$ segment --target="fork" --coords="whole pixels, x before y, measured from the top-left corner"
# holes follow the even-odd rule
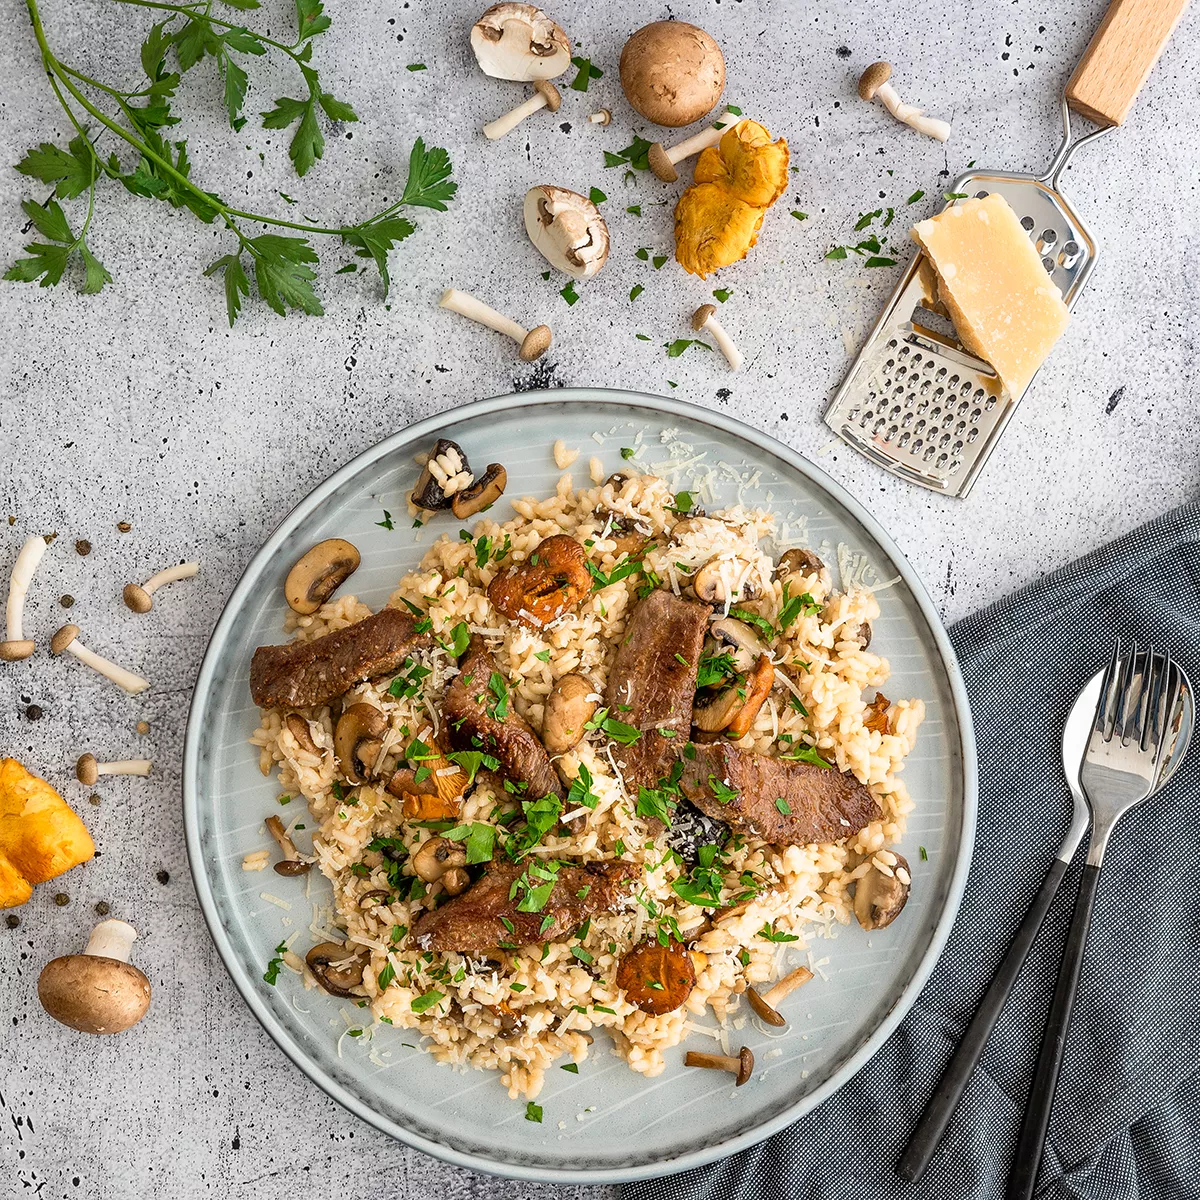
[[[1119,639],[1104,676],[1094,722],[1078,777],[1092,813],[1093,832],[1031,1087],[1008,1183],[1007,1200],[1031,1200],[1041,1160],[1082,964],[1104,854],[1111,832],[1124,813],[1151,794],[1173,737],[1173,714],[1186,681],[1180,668],[1167,656],[1150,648],[1139,652],[1134,644],[1125,653]]]

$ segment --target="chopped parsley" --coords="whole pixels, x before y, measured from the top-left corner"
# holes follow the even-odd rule
[[[589,57],[572,56],[571,62],[577,69],[577,75],[570,85],[571,89],[581,92],[587,92],[590,80],[603,78],[603,71],[593,65]]]
[[[263,978],[269,985],[276,986],[278,976],[283,960],[282,956],[287,952],[286,942],[281,942],[275,947],[274,956],[268,963]]]
[[[775,806],[780,813],[785,816],[791,815],[792,810],[788,801],[784,798],[780,797],[775,800]]]
[[[738,791],[728,786],[714,774],[710,774],[708,778],[708,785],[714,797],[719,803],[726,805],[736,800],[739,795]]]
[[[384,528],[389,531],[394,530],[394,524],[390,512],[386,508],[383,512],[383,520],[374,523],[377,525]]]
[[[561,1066],[561,1069],[566,1072],[578,1075],[579,1071],[579,1066],[573,1062]]]
[[[632,301],[636,300],[638,296],[642,294],[644,290],[644,286],[639,283],[634,285],[631,289],[629,295],[629,300]]]
[[[583,807],[590,809],[595,809],[599,802],[599,798],[592,789],[593,778],[586,764],[580,763],[578,774],[571,784],[566,801],[568,808]]]
[[[504,721],[508,714],[510,693],[506,682],[501,674],[497,670],[490,673],[488,690],[495,699],[486,703],[488,715],[498,721]]]
[[[765,924],[758,932],[758,936],[768,941],[775,943],[781,943],[794,942],[799,940],[797,935],[775,930],[770,924]]]
[[[636,449],[629,447],[622,447],[619,452],[623,460],[629,460],[633,459],[636,453]]]
[[[924,846],[919,846],[919,854],[922,861],[928,861],[928,852]]]
[[[466,786],[469,787],[474,780],[478,770],[482,768],[496,772],[499,768],[499,760],[489,754],[479,751],[452,751],[445,756],[449,761],[461,767],[466,773],[468,777]]]
[[[532,1101],[528,1101],[526,1107],[525,1116],[525,1120],[537,1123],[542,1123],[543,1119],[543,1107]]]
[[[785,760],[802,762],[826,769],[833,769],[833,765],[820,756],[814,747],[805,745],[787,754],[781,755],[780,758]]]
[[[781,633],[800,616],[806,617],[815,615],[821,611],[821,607],[808,592],[789,596],[789,586],[785,581],[783,593],[784,602],[778,616],[778,626]]]
[[[593,204],[599,204],[605,202],[608,198],[604,192],[594,186],[589,189],[589,198]]]
[[[443,992],[434,989],[424,993],[413,1000],[410,1005],[412,1013],[421,1014],[438,1005],[446,997]]]
[[[711,346],[701,340],[695,339],[680,338],[668,343],[664,343],[669,358],[678,358],[689,348],[694,345],[710,351]]]
[[[560,294],[569,306],[573,306],[579,298],[574,285],[574,280],[570,280],[560,291]]]
[[[585,725],[585,729],[592,731],[601,731],[621,745],[628,746],[638,741],[641,736],[641,732],[635,728],[608,715],[609,708],[600,708]]]
[[[496,827],[482,822],[474,822],[469,824],[459,825],[447,831],[444,836],[450,840],[464,842],[464,846],[467,864],[472,865],[488,862],[494,857],[496,837]]]
[[[396,973],[392,964],[389,960],[384,967],[378,974],[378,986],[380,991],[386,990],[396,978]]]
[[[584,963],[589,965],[594,962],[594,957],[586,950],[580,946],[573,946],[570,948],[572,956]]]
[[[459,621],[451,631],[449,644],[443,643],[445,649],[456,658],[461,657],[467,649],[470,641],[470,631],[466,623]]]

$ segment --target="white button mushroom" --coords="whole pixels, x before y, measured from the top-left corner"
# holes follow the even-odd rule
[[[869,102],[877,98],[885,105],[895,118],[919,132],[942,142],[947,140],[951,132],[950,124],[940,119],[925,117],[921,109],[903,102],[894,88],[889,82],[893,69],[889,63],[881,61],[870,65],[860,76],[858,90],[860,97]]]
[[[611,122],[611,111],[606,108],[602,108],[588,115],[588,123],[597,124],[603,126],[608,126]]]
[[[81,629],[76,625],[67,623],[54,634],[50,644],[51,652],[57,656],[66,651],[131,694],[138,694],[151,686],[148,681],[122,668],[92,651],[77,640]]]
[[[151,991],[147,977],[129,962],[132,945],[137,936],[136,930],[126,922],[108,918],[95,927],[83,953],[56,958],[46,965],[38,978],[38,995],[44,1009],[54,1019],[79,1031],[92,1034],[110,1034],[122,1032],[140,1021],[150,1005]]]
[[[657,177],[666,182],[673,182],[680,178],[676,169],[678,163],[701,152],[710,146],[717,145],[726,132],[746,119],[727,108],[713,125],[670,148],[664,148],[661,143],[653,143],[647,153],[650,168]]]
[[[0,661],[19,661],[31,656],[35,648],[35,641],[24,638],[23,623],[23,609],[28,590],[37,567],[48,546],[44,537],[38,535],[28,538],[22,546],[14,565],[10,580],[6,612],[6,640],[0,643]]]
[[[450,287],[443,293],[438,305],[510,337],[520,345],[520,358],[527,362],[537,360],[551,345],[552,333],[547,325],[538,325],[529,331],[468,293]]]
[[[562,74],[570,65],[571,45],[564,31],[539,8],[525,3],[500,3],[488,8],[472,28],[470,42],[481,70],[490,77],[519,82],[550,79]]]
[[[100,762],[90,753],[86,753],[77,760],[76,769],[77,779],[86,786],[93,786],[101,775],[123,775],[148,776],[152,768],[152,761],[146,759]]]
[[[716,317],[716,307],[710,303],[699,307],[692,316],[691,324],[694,331],[709,333],[715,343],[726,359],[731,370],[736,371],[743,365],[743,359],[740,352]]]
[[[160,588],[168,584],[197,576],[199,569],[199,563],[189,562],[165,569],[152,576],[140,585],[133,583],[126,584],[123,593],[123,601],[132,611],[143,614],[151,611],[153,604],[152,595]]]
[[[527,117],[543,108],[547,108],[551,112],[557,112],[561,104],[561,96],[554,84],[546,80],[538,80],[534,82],[535,94],[520,105],[501,117],[483,126],[483,132],[489,140],[497,140],[508,133]]]
[[[526,194],[524,204],[524,217],[527,234],[534,245],[553,267],[575,278],[592,277],[605,265],[609,251],[609,230],[596,205],[588,198],[568,189],[547,185],[532,187]]]

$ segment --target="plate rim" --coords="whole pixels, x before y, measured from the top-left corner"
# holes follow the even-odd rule
[[[354,457],[315,486],[282,516],[247,564],[225,602],[208,641],[194,685],[187,718],[182,763],[182,811],[189,870],[206,926],[225,968],[246,1005],[273,1042],[308,1079],[340,1105],[377,1130],[431,1156],[464,1168],[513,1179],[561,1184],[613,1184],[658,1177],[703,1166],[757,1144],[804,1117],[856,1076],[885,1043],[915,1002],[943,952],[960,906],[973,855],[978,803],[978,765],[970,708],[958,660],[943,622],[916,571],[884,527],[843,486],[793,448],[735,418],[685,401],[631,390],[583,386],[504,393],[440,411],[393,432]],[[566,403],[612,408],[640,407],[694,421],[728,434],[774,455],[852,514],[896,565],[931,634],[946,676],[954,712],[963,771],[963,808],[957,860],[944,905],[917,969],[874,1031],[821,1086],[752,1130],[676,1157],[629,1167],[534,1167],[492,1160],[427,1138],[375,1111],[308,1059],[299,1042],[270,1012],[220,920],[200,845],[198,759],[202,715],[234,616],[250,592],[252,575],[299,523],[347,481],[410,442],[442,430],[448,423],[512,409]]]

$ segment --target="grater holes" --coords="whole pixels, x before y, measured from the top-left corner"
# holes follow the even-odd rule
[[[895,439],[899,431],[899,427],[893,423],[888,429],[886,434],[885,441],[889,443]]]
[[[978,438],[980,432],[978,428],[973,428],[968,431],[965,441],[968,445],[973,444]]]
[[[947,468],[947,473],[952,476],[957,474],[961,468],[962,464],[960,459],[954,458],[949,464]]]
[[[900,434],[897,445],[900,450],[906,449],[911,438],[911,434],[906,431]]]
[[[989,396],[984,405],[985,411],[992,411],[995,407],[998,399],[994,396]]]
[[[1026,216],[1021,218],[1021,227],[1028,233],[1032,233],[1035,223],[1032,217]]]
[[[982,190],[975,193],[975,199],[985,199],[989,194],[986,190]]]
[[[1035,245],[1040,255],[1046,255],[1053,249],[1057,241],[1057,231],[1051,228],[1042,231],[1040,237],[1036,240]]]
[[[1063,246],[1057,257],[1058,264],[1065,269],[1072,269],[1080,260],[1082,256],[1081,248],[1077,242],[1072,239],[1067,241]]]
[[[1041,261],[1043,266],[1046,271],[1052,273],[1056,265],[1054,258],[1046,255]]]
[[[978,422],[982,415],[982,408],[977,407],[972,410],[970,415],[970,419],[973,424]]]

